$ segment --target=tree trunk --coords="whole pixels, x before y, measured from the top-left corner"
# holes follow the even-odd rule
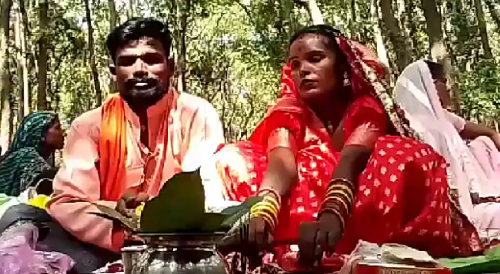
[[[39,51],[38,58],[38,87],[37,102],[38,110],[46,110],[47,108],[46,88],[47,76],[47,68],[48,70],[47,62],[48,58],[47,53],[47,38],[48,12],[48,0],[39,0],[39,22],[41,34],[42,34],[38,42]]]
[[[474,0],[474,3],[479,32],[480,34],[483,51],[484,57],[487,59],[491,59],[493,58],[491,48],[489,42],[487,30],[484,13],[482,4],[481,0]]]
[[[476,13],[481,40],[483,48],[484,57],[487,59],[492,59],[493,57],[488,38],[487,29],[485,20],[484,13],[481,0],[474,0],[475,9]]]
[[[188,18],[191,8],[191,1],[189,0],[176,1],[177,7],[177,17],[179,21],[179,27],[177,40],[178,44],[178,56],[177,60],[178,76],[178,88],[180,92],[186,91],[186,76],[187,46],[186,42],[187,30]]]
[[[316,1],[317,0],[294,0],[295,2],[305,8],[308,12],[310,16],[313,25],[317,25],[324,24],[324,21],[323,16]]]
[[[21,14],[18,12],[16,12],[15,23],[15,45],[17,50],[16,59],[18,60],[17,65],[18,86],[17,115],[17,120],[20,121],[25,115],[23,102],[25,101],[24,96],[24,80],[23,82],[24,68],[22,62],[20,61],[24,59],[22,48],[22,29]]]
[[[118,22],[118,18],[116,10],[115,1],[113,0],[108,0],[109,15],[110,27],[110,32],[113,31],[116,26]],[[112,77],[110,77],[109,88],[109,92],[112,93],[116,91],[116,84],[114,81]],[[113,61],[112,59],[111,62]]]
[[[389,58],[388,60],[387,50],[385,46],[381,32],[380,25],[379,11],[378,9],[377,0],[371,0],[371,8],[370,6],[371,19],[373,26],[374,39],[376,43],[376,46],[377,54],[381,62],[389,68],[390,67]]]
[[[437,7],[436,0],[422,0],[422,6],[426,20],[427,28],[427,34],[429,38],[429,48],[432,52],[432,48],[438,43],[442,43],[443,38],[442,25],[442,19]]]
[[[23,24],[21,27],[21,48],[22,56],[20,60],[21,65],[22,69],[22,74],[23,100],[24,98],[23,105],[23,111],[24,115],[30,114],[31,110],[31,98],[32,100],[29,82],[28,56],[29,56],[27,49],[27,34]]]
[[[391,0],[380,0],[380,4],[382,15],[383,20],[386,32],[393,46],[397,58],[396,62],[399,73],[411,62],[411,47],[403,33],[394,15]]]
[[[99,107],[102,102],[102,92],[100,87],[99,76],[97,69],[95,58],[94,48],[93,29],[92,22],[91,13],[89,5],[89,0],[83,0],[85,7],[87,24],[88,26],[88,38],[89,50],[90,64],[90,68],[92,73],[95,91],[96,97],[96,103]]]
[[[129,19],[133,18],[135,14],[134,11],[134,2],[133,0],[129,0],[128,18]]]
[[[497,26],[497,30],[500,34],[500,12],[499,10],[495,8],[495,6],[492,1],[493,0],[485,0],[485,2],[490,12],[491,16],[493,20],[496,24]]]
[[[1,0],[0,12],[1,16],[0,21],[0,72],[1,80],[0,78],[1,112],[0,145],[2,148],[2,153],[8,149],[12,129],[10,89],[9,56],[9,51],[8,44],[10,29],[9,23],[10,19],[10,13],[12,6],[12,0]]]
[[[414,2],[414,0],[405,0],[405,11],[408,31],[409,31],[412,44],[412,52],[414,57],[420,58],[420,50],[419,52],[420,45],[417,35],[410,35],[418,33],[417,23],[414,17],[415,11],[417,8]]]

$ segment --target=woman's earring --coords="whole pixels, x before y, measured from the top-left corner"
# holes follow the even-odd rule
[[[350,86],[351,84],[350,77],[349,79],[349,74],[346,72],[345,71],[344,76],[343,85],[346,86]]]

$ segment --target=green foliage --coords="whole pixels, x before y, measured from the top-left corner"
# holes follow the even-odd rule
[[[177,62],[185,58],[184,67],[180,64],[176,76],[185,75],[186,91],[205,98],[215,106],[222,120],[227,141],[247,140],[279,92],[280,68],[286,60],[288,43],[293,33],[303,26],[310,24],[309,14],[304,6],[290,0],[135,0],[132,8],[127,0],[115,0],[118,25],[132,16],[150,16],[168,21],[174,37],[172,55]],[[32,94],[32,107],[36,106],[38,42],[44,33],[49,43],[48,52],[47,98],[51,108],[59,113],[64,125],[68,126],[77,116],[95,107],[97,102],[93,85],[88,49],[88,33],[83,0],[50,0],[49,5],[49,28],[40,30],[37,4],[33,1],[25,1],[27,19],[25,33],[27,44],[26,52],[20,53],[28,59],[29,87]],[[444,15],[443,26],[444,34],[451,59],[458,76],[456,80],[461,92],[463,112],[468,117],[492,124],[497,118],[499,72],[493,60],[487,62],[482,59],[481,44],[473,2],[469,0],[438,1],[438,8]],[[349,0],[316,0],[326,22],[339,28],[348,36],[375,48],[374,26],[378,23],[371,18],[373,1]],[[420,0],[393,0],[395,16],[405,36],[411,41],[413,60],[429,56],[428,36]],[[95,52],[100,84],[104,97],[114,91],[108,68],[110,60],[104,43],[110,30],[110,10],[107,0],[89,0],[94,31]],[[19,108],[18,92],[22,79],[16,72],[17,54],[21,49],[15,47],[13,36],[10,42],[11,51],[10,63],[13,112]],[[493,55],[500,61],[500,33],[493,17],[486,11],[486,18]],[[391,67],[395,67],[396,59],[395,51],[387,39],[387,30],[382,29]],[[11,18],[13,23],[20,8],[15,3]],[[492,1],[499,11],[500,6]],[[184,50],[182,40],[187,45]]]
[[[462,92],[462,106],[465,117],[493,126],[497,126],[496,122],[500,117],[500,69],[495,61],[483,60],[477,64],[476,69],[473,73],[468,72],[461,74],[460,89]]]

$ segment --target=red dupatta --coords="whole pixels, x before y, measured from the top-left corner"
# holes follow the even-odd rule
[[[337,41],[340,49],[345,56],[351,71],[350,75],[351,89],[354,95],[355,101],[368,96],[374,98],[383,108],[388,115],[388,118],[395,131],[398,135],[410,137],[416,137],[402,111],[387,92],[390,88],[386,80],[386,71],[385,66],[381,64],[373,51],[360,43],[338,36]],[[282,114],[288,114],[313,127],[325,127],[316,116],[311,119],[306,119],[307,113],[312,113],[304,102],[300,99],[295,86],[291,78],[291,68],[290,64],[286,64],[282,70],[281,86],[282,91],[277,100],[275,105],[270,107],[263,122],[259,125],[251,136],[250,141],[260,144],[266,147],[272,129],[276,128],[273,121],[270,117],[278,114],[279,118],[277,122],[283,125],[283,127],[296,131],[301,126],[290,122]],[[323,144],[328,144],[330,139],[329,135],[319,134]],[[344,134],[348,136],[353,132],[346,132]],[[304,132],[299,132],[300,136],[304,136]],[[332,151],[331,146],[328,150]],[[346,111],[349,113],[350,109]]]

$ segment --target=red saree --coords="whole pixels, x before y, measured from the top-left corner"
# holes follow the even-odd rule
[[[384,70],[366,47],[340,37],[338,43],[351,66],[351,88],[355,96],[354,102],[348,107],[343,119],[343,145],[362,145],[374,149],[371,157],[359,180],[352,213],[346,224],[343,237],[336,247],[337,254],[349,254],[360,240],[376,243],[400,243],[428,252],[435,257],[466,256],[482,249],[474,228],[449,199],[445,160],[430,147],[415,140],[401,113],[386,94],[382,82]],[[290,74],[290,68],[285,65],[282,76],[282,93],[263,121],[248,141],[224,146],[218,154],[218,169],[226,188],[227,194],[231,199],[242,201],[256,194],[267,168],[267,152],[278,147],[288,147],[295,153],[298,172],[298,179],[283,202],[274,236],[276,241],[296,242],[299,225],[303,222],[315,221],[333,172],[338,165],[340,152],[334,149],[329,133],[325,126],[297,96]],[[276,249],[278,265],[286,269],[294,269],[290,262],[290,247],[281,247]]]

